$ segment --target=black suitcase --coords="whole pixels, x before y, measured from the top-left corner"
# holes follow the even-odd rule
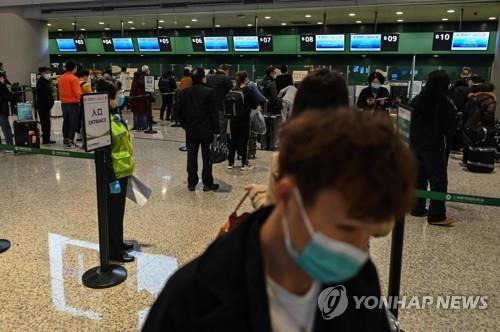
[[[467,164],[467,169],[472,172],[485,173],[490,173],[494,171],[495,163],[496,149],[492,147],[469,147],[468,157]]]
[[[496,130],[493,137],[493,143],[496,150],[496,160],[499,161],[500,161],[500,123],[497,123],[495,127],[495,131]]]
[[[267,130],[265,135],[261,135],[260,141],[262,150],[266,150],[273,151],[278,149],[278,131],[282,116],[277,114],[264,114],[264,116],[266,123]]]
[[[14,140],[16,146],[33,147],[40,148],[40,135],[38,127],[37,121],[33,121],[14,121]]]
[[[251,134],[249,139],[248,148],[248,158],[251,159],[256,159],[257,146],[257,142],[258,136],[254,134]]]

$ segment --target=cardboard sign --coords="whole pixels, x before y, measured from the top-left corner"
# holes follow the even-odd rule
[[[408,107],[404,105],[400,105],[398,108],[398,118],[397,124],[398,134],[403,141],[404,142],[409,146],[410,138],[411,115],[411,109]]]
[[[109,110],[108,97],[107,93],[98,93],[94,94],[86,94],[82,96],[84,125],[83,127],[84,131],[84,142],[85,150],[88,152],[111,145],[111,127]]]
[[[37,74],[35,73],[31,73],[30,76],[30,80],[31,86],[32,88],[36,88],[37,84]]]
[[[309,71],[293,71],[292,76],[294,84],[295,83],[300,82],[308,75]]]
[[[154,76],[145,76],[145,91],[147,92],[154,93],[155,89],[155,83]]]

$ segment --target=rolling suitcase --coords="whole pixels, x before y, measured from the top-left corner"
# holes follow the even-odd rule
[[[278,114],[263,114],[266,122],[267,131],[265,135],[261,135],[260,141],[262,150],[266,150],[273,151],[278,149],[278,131],[282,116]]]
[[[468,157],[467,164],[467,169],[472,172],[485,173],[490,173],[494,171],[495,163],[496,149],[492,147],[469,147]]]
[[[14,140],[16,146],[33,147],[40,148],[40,135],[38,127],[37,121],[14,121]]]

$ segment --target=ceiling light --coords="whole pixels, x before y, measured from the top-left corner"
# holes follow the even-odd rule
[[[128,21],[128,24],[133,24],[135,22],[133,21]]]
[[[179,23],[176,21],[173,22],[175,26],[176,25]]]
[[[402,19],[398,19],[397,22],[404,22],[404,20]]]
[[[135,30],[135,27],[130,27],[131,30]]]
[[[104,25],[106,23],[102,22],[99,22],[99,25]]]
[[[246,25],[249,27],[252,27],[252,24],[250,23]]]
[[[263,18],[267,19],[271,19],[271,17],[270,16],[266,16]]]
[[[401,11],[398,11],[394,14],[398,15],[402,15],[405,14]]]
[[[97,57],[100,57],[102,55],[98,54]]]
[[[191,28],[191,26],[187,25],[186,24],[185,28]]]
[[[451,9],[447,10],[447,13],[455,13],[455,10],[454,9]]]
[[[438,54],[434,54],[434,55],[432,56],[436,58],[440,56]]]
[[[306,14],[305,16],[306,18],[310,18],[313,16],[309,14]]]
[[[195,18],[194,17],[191,21],[194,22],[196,22],[199,21]]]
[[[215,25],[216,28],[220,28],[222,26],[218,24]]]
[[[111,29],[108,27],[106,27],[105,30],[109,31]]]
[[[356,22],[355,20],[355,23],[360,24],[363,22],[361,20],[357,20]]]
[[[166,21],[162,20],[157,21],[160,23],[164,23]]]
[[[318,24],[319,25],[323,24],[324,23],[320,21],[316,23]]]
[[[286,26],[288,24],[286,22],[282,22],[281,24],[282,26]]]
[[[76,22],[72,22],[73,27],[75,24],[76,26]]]
[[[63,30],[64,29],[59,29],[61,28],[57,29],[57,31],[62,32]]]
[[[448,21],[448,18],[443,18],[440,20],[444,21]]]
[[[496,20],[496,17],[489,17],[488,20]]]
[[[141,22],[141,25],[144,26],[147,24],[145,22]]]
[[[158,26],[158,29],[162,29],[163,27],[162,26]]]
[[[349,13],[348,15],[352,17],[356,16],[356,14],[354,13]]]
[[[50,27],[51,26],[53,25],[50,23],[45,24]]]
[[[79,29],[82,31],[83,31],[87,30],[84,28]]]

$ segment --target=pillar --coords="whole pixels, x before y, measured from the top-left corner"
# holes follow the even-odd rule
[[[500,24],[498,24],[497,27],[496,45],[495,58],[492,65],[491,78],[492,83],[495,85],[495,91],[498,97],[499,95],[500,97]],[[500,118],[500,107],[497,106],[496,115],[496,119]]]
[[[22,85],[30,85],[30,73],[37,71],[39,66],[50,66],[48,42],[48,31],[45,21],[29,19],[24,19],[22,9],[16,8],[2,8],[0,11],[0,60],[3,64],[10,82],[18,82]]]

